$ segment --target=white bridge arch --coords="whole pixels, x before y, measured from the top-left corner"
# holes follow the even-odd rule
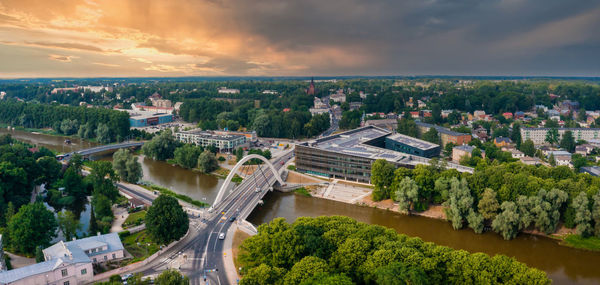
[[[242,158],[234,167],[230,172],[226,178],[218,193],[216,198],[211,208],[213,208],[219,204],[223,198],[230,185],[232,179],[242,165],[246,162],[252,159],[259,159],[265,163],[272,172],[277,181],[282,185],[285,185],[279,173],[268,159],[260,155],[255,154],[251,154]]]

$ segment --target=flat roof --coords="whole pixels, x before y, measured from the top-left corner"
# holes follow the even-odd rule
[[[439,147],[439,145],[426,141],[405,135],[403,134],[397,133],[387,137],[388,139],[393,140],[418,149],[425,150],[433,149]]]
[[[241,138],[245,138],[245,136],[243,135],[234,134],[222,135],[206,131],[200,130],[193,130],[189,131],[181,131],[175,134],[189,134],[199,136],[202,138],[218,140],[222,140],[233,141]]]
[[[560,130],[569,131],[600,131],[600,128],[557,128],[557,130],[562,131]],[[552,128],[520,128],[523,130],[549,130]]]

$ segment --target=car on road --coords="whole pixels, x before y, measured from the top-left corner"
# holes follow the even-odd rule
[[[218,237],[219,240],[224,240],[225,238],[225,233],[220,233]]]
[[[258,193],[262,191],[260,188],[256,188],[255,192]]]
[[[121,281],[125,281],[133,276],[133,274],[124,274],[126,275],[122,275],[121,279],[123,280]]]
[[[234,222],[236,219],[235,215],[234,217],[233,215],[229,220],[230,222]]]

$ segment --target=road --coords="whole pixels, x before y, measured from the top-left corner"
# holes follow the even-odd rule
[[[242,183],[218,205],[214,205],[213,213],[204,213],[205,217],[190,217],[190,232],[183,239],[152,262],[136,270],[144,275],[156,275],[169,268],[176,268],[189,277],[192,284],[236,284],[238,280],[229,280],[224,269],[224,258],[223,253],[224,241],[218,238],[220,233],[226,233],[233,223],[229,221],[232,217],[245,219],[264,196],[266,192],[276,180],[272,173],[263,166],[264,171],[256,171],[251,175],[244,179]],[[271,162],[278,171],[294,155],[291,151],[276,159]],[[257,192],[258,187],[261,191]]]

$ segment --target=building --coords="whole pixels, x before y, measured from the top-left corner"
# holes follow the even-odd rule
[[[539,165],[543,164],[542,160],[536,157],[532,157],[524,156],[518,159],[523,163],[527,165]]]
[[[600,167],[598,166],[587,166],[585,167],[581,167],[580,170],[581,173],[587,173],[593,176],[600,176]]]
[[[337,178],[369,183],[371,174],[371,164],[378,159],[384,159],[399,167],[413,168],[419,164],[429,164],[431,159],[391,150],[385,148],[385,138],[391,135],[391,132],[372,126],[366,126],[357,129],[310,141],[297,144],[295,148],[296,160],[296,169],[301,172],[332,178]],[[448,167],[463,172],[474,172],[471,168],[448,162]]]
[[[450,129],[435,125],[425,123],[418,121],[416,123],[421,133],[422,134],[426,132],[431,128],[435,128],[439,134],[443,147],[448,143],[452,143],[455,145],[459,145],[468,144],[472,138],[471,134],[467,134],[454,131],[450,130]]]
[[[562,138],[563,134],[567,131],[571,131],[575,140],[583,140],[588,141],[598,139],[600,139],[600,128],[558,128],[559,140]],[[521,128],[521,137],[523,141],[530,139],[536,144],[542,144],[546,143],[546,136],[550,128]]]
[[[240,90],[239,89],[235,89],[224,87],[219,87],[218,89],[218,93],[221,94],[239,94],[240,92]]]
[[[278,94],[278,91],[272,90],[263,90],[262,93],[263,94],[275,95]]]
[[[325,113],[329,114],[329,109],[327,108],[310,108],[309,111],[310,112],[312,116],[321,114],[325,114]]]
[[[335,93],[330,95],[329,98],[331,100],[335,102],[341,103],[346,102],[346,96],[343,92],[342,90],[339,90]]]
[[[316,93],[316,89],[314,83],[314,78],[311,78],[310,84],[308,89],[306,91],[307,95],[312,95],[313,97]]]
[[[152,105],[157,107],[170,108],[172,107],[172,103],[170,100],[166,99],[158,99],[153,101],[152,100]]]
[[[198,130],[194,130],[190,131],[184,131],[176,132],[175,135],[176,139],[184,143],[188,143],[193,144],[204,147],[214,146],[221,152],[230,152],[237,148],[241,146],[245,146],[246,142],[246,136],[242,135],[238,135],[228,134],[224,135],[218,134],[214,132]]]
[[[458,163],[462,157],[466,156],[471,157],[473,150],[475,150],[475,147],[468,145],[459,145],[461,146],[457,146],[453,147],[452,152],[452,161]]]
[[[391,150],[397,151],[414,155],[424,157],[431,158],[439,155],[440,151],[440,147],[439,145],[422,140],[405,135],[397,133],[392,135],[385,137],[385,148]]]
[[[173,115],[169,113],[158,113],[151,111],[142,111],[124,110],[129,113],[130,117],[129,119],[130,123],[130,127],[143,127],[162,124],[169,123],[173,121]]]
[[[375,126],[392,132],[397,130],[398,124],[398,120],[396,119],[377,119],[373,120],[366,120],[365,122],[365,126]]]
[[[514,148],[510,148],[510,149],[505,150],[511,153],[512,158],[517,158],[519,159],[525,157],[525,154],[522,152]]]
[[[226,136],[231,135],[238,135],[245,136],[247,142],[256,142],[258,138],[256,133],[257,132],[253,131],[248,132],[236,131],[215,130],[211,132],[218,135]]]
[[[495,138],[494,139],[494,145],[497,147],[503,147],[510,146],[512,143],[511,139],[506,137],[497,137]]]
[[[349,109],[352,110],[358,110],[362,105],[362,103],[360,102],[350,102],[349,105]]]
[[[549,159],[551,155],[553,155],[557,166],[570,166],[571,164],[571,158],[572,156],[570,152],[559,150],[557,151],[548,151],[547,158]]]
[[[0,284],[9,284],[13,285],[28,284],[49,284],[64,285],[87,284],[93,282],[93,264],[101,263],[113,260],[119,260],[124,258],[125,251],[117,233],[93,236],[77,240],[66,242],[61,241],[56,244],[43,250],[45,261],[16,269],[0,272]]]

